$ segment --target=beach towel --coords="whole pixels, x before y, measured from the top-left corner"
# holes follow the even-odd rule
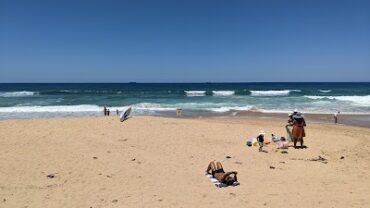
[[[287,138],[286,138],[288,142],[292,142],[292,128],[294,127],[290,126],[286,126],[287,136]]]
[[[210,174],[206,174],[207,178],[209,178],[209,179],[217,188],[221,188],[226,187],[229,185],[220,182]],[[235,182],[231,185],[229,186],[237,186],[241,184],[237,181]]]

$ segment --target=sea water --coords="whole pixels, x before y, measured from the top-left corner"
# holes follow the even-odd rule
[[[100,83],[62,84],[0,84],[0,119],[78,116],[97,116],[102,115],[102,110],[105,105],[114,114],[116,110],[123,111],[130,105],[133,109],[133,114],[140,115],[174,115],[177,108],[183,109],[183,114],[194,115],[223,115],[228,112],[239,111],[284,112],[290,112],[294,109],[308,113],[333,113],[337,111],[344,113],[370,113],[370,83]]]

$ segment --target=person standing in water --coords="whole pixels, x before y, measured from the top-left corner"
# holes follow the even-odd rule
[[[107,108],[104,106],[103,112],[104,110],[104,116],[107,116]]]

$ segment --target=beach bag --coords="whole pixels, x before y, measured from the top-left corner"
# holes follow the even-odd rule
[[[286,138],[288,142],[292,142],[292,128],[294,127],[290,126],[287,126],[286,129],[287,134]]]
[[[257,138],[253,138],[252,140],[252,144],[253,146],[257,146],[258,144]]]

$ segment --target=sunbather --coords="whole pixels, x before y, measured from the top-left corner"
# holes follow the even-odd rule
[[[235,182],[237,181],[237,173],[236,171],[228,172],[225,173],[221,163],[219,162],[216,163],[212,161],[209,164],[206,171],[206,174],[212,174],[212,176],[218,180],[218,181],[227,185],[231,185]],[[232,175],[234,176],[231,176]]]

